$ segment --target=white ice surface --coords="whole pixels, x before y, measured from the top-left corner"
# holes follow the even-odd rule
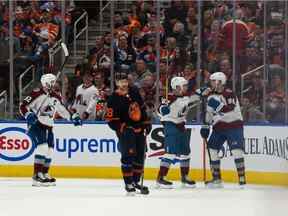
[[[233,184],[225,184],[225,189],[215,189],[213,190],[204,188],[203,184],[199,183],[196,189],[185,189],[181,188],[179,183],[175,182],[174,189],[155,189],[155,183],[151,181],[145,181],[145,184],[150,186],[150,194],[146,196],[142,195],[138,195],[135,197],[126,197],[121,180],[70,179],[57,179],[57,187],[37,188],[31,186],[31,180],[27,178],[0,178],[0,216],[93,216],[118,216],[122,215],[145,216],[155,215],[160,216],[217,216],[257,216],[288,216],[288,188],[248,185],[246,189],[242,190]]]

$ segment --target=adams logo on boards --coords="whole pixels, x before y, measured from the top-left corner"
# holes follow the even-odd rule
[[[265,136],[263,137],[245,137],[244,141],[245,145],[244,153],[247,155],[255,155],[266,156],[283,159],[287,161],[288,161],[288,137],[280,137],[276,138],[276,137]],[[226,143],[220,151],[219,150],[219,155],[221,158],[226,157],[232,156],[232,153],[227,144]]]
[[[32,141],[30,137],[26,134],[26,130],[22,128],[16,127],[6,127],[8,128],[1,129],[0,132],[0,159],[6,160],[9,161],[19,161],[24,160],[33,154],[34,150],[34,146]]]

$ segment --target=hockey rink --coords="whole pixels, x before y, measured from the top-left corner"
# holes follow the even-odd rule
[[[145,181],[146,185],[150,185],[150,195],[147,196],[138,194],[134,197],[127,197],[123,189],[123,184],[121,180],[70,179],[58,179],[58,183],[56,187],[32,187],[31,182],[29,178],[0,178],[0,216],[17,216],[21,215],[28,216],[49,216],[53,215],[70,216],[84,216],[88,215],[107,216],[129,215],[142,216],[154,215],[161,216],[180,216],[184,215],[205,216],[214,216],[218,215],[225,216],[259,216],[279,216],[288,214],[288,188],[278,187],[249,185],[244,189],[239,189],[235,184],[225,184],[225,189],[206,189],[202,183],[197,183],[197,188],[193,189],[182,188],[178,182],[175,182],[174,189],[156,189],[153,181]]]

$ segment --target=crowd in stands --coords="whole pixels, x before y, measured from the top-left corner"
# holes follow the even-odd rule
[[[125,70],[128,74],[130,83],[139,87],[142,96],[152,116],[156,117],[155,113],[156,89],[159,88],[160,96],[165,96],[169,81],[174,76],[184,76],[189,82],[189,92],[193,93],[197,86],[197,77],[200,76],[201,85],[208,83],[210,74],[219,71],[224,72],[228,78],[228,86],[236,89],[242,107],[243,117],[246,122],[274,122],[281,123],[285,121],[285,104],[287,100],[287,94],[285,94],[285,50],[284,46],[285,34],[285,1],[267,1],[266,22],[264,18],[264,1],[202,1],[201,6],[202,10],[198,12],[198,1],[188,1],[174,0],[162,2],[160,14],[160,46],[157,46],[157,36],[158,26],[156,10],[156,1],[128,0],[130,10],[126,12],[115,11],[114,20],[114,30],[97,36],[94,47],[89,51],[82,64],[78,64],[75,69],[74,76],[70,78],[65,97],[67,105],[73,103],[77,86],[81,85],[83,74],[90,73],[94,78],[94,84],[100,90],[103,101],[111,93],[110,84],[110,69],[114,66],[114,71]],[[32,61],[38,60],[39,49],[44,50],[59,37],[60,25],[60,6],[58,1],[20,1],[15,8],[14,41],[15,49],[19,56],[24,55]],[[7,1],[0,4],[0,39],[7,37],[8,22]],[[160,83],[156,83],[157,48],[160,52]],[[71,13],[74,7],[67,7],[65,21],[68,26],[72,22]],[[201,13],[201,42],[198,36],[198,21],[199,13]],[[201,71],[197,74],[197,64],[199,54],[201,58]],[[236,43],[233,47],[233,28],[235,22]],[[264,57],[266,53],[266,81],[264,74]],[[111,43],[114,51],[114,63],[111,59]],[[243,75],[252,70],[255,71],[241,79]],[[201,43],[201,54],[198,53],[198,43]],[[195,120],[196,116],[194,112],[189,120]],[[233,48],[235,49],[235,62],[233,63]],[[232,10],[235,2],[236,10]],[[235,73],[233,74],[233,64],[235,67]],[[236,17],[234,23],[232,16]],[[266,35],[263,34],[266,27]]]
[[[62,18],[61,13],[61,1],[23,1],[13,1],[13,31],[14,53],[14,79],[17,80],[17,77],[27,68],[32,64],[35,65],[36,71],[36,75],[38,79],[41,75],[50,71],[49,62],[48,49],[52,47],[61,37],[61,20],[64,19],[65,25],[65,33],[67,41],[71,35],[71,23],[73,22],[72,15],[75,10],[73,4],[68,4],[71,2],[66,2],[66,10],[65,17]],[[9,1],[0,1],[0,42],[3,48],[0,50],[1,55],[0,64],[7,64],[9,56],[9,18]],[[0,77],[5,80],[8,80],[7,75],[9,73],[9,69],[5,74],[2,70]]]
[[[284,2],[267,2],[266,39],[267,43],[266,56],[267,69],[268,73],[267,82],[264,81],[264,67],[260,67],[264,64],[264,8],[263,1],[237,1],[235,13],[233,9],[233,1],[202,1],[202,11],[198,11],[197,1],[166,1],[168,6],[161,8],[160,27],[160,47],[156,46],[157,21],[155,1],[133,1],[130,12],[124,13],[115,11],[114,22],[114,42],[111,41],[111,32],[107,32],[103,35],[97,37],[94,48],[90,52],[85,64],[76,66],[75,74],[90,72],[95,75],[95,81],[103,93],[104,97],[110,94],[110,68],[114,67],[114,71],[123,70],[128,71],[130,83],[138,86],[149,110],[155,114],[156,88],[159,88],[161,96],[165,96],[167,85],[166,79],[170,80],[173,76],[180,75],[185,77],[189,82],[189,92],[193,92],[197,85],[197,72],[198,24],[198,13],[202,13],[201,42],[201,85],[208,82],[210,74],[219,71],[224,72],[228,78],[228,87],[235,87],[242,106],[243,117],[246,122],[285,122],[285,102],[287,98],[285,91],[285,72],[284,67],[285,51],[284,46]],[[233,76],[233,18],[234,12],[236,17],[235,22],[236,35],[235,54],[235,72]],[[156,84],[156,51],[159,47],[160,51],[160,83]],[[243,89],[241,89],[241,75],[259,67],[259,69],[249,75],[245,76],[243,83]],[[114,63],[112,65],[110,47],[113,42],[114,54]],[[266,97],[263,96],[264,84],[266,89]],[[196,119],[194,114],[191,119]],[[266,109],[266,116],[263,114]]]

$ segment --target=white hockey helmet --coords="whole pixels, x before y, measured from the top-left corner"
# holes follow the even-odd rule
[[[223,85],[227,84],[226,83],[226,79],[227,81],[226,75],[222,72],[216,72],[210,75],[210,79],[211,81],[214,80],[219,82]]]
[[[56,81],[56,76],[54,74],[48,73],[49,74],[45,74],[41,76],[41,80],[40,80],[43,87],[47,88],[48,89],[53,89],[51,88],[55,85]]]
[[[183,85],[187,85],[188,83],[188,81],[183,77],[173,77],[171,81],[171,88],[174,90],[176,90],[176,87],[179,86],[182,88],[183,88]]]

